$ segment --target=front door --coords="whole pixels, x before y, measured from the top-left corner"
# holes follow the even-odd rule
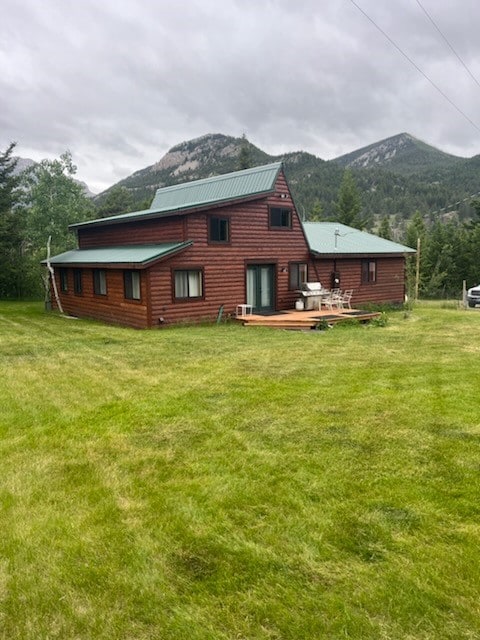
[[[274,283],[275,265],[270,264],[247,265],[247,304],[251,305],[254,312],[259,313],[270,311],[274,309]]]

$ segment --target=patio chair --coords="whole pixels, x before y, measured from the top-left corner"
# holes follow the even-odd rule
[[[345,290],[345,292],[339,297],[338,304],[338,308],[343,309],[348,306],[348,309],[351,309],[351,299],[353,294],[353,290]]]
[[[333,310],[333,306],[339,307],[341,296],[341,289],[334,289],[329,292],[329,295],[323,297],[319,306],[320,309],[322,302],[328,309]]]

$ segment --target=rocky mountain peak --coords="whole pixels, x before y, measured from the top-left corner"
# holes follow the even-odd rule
[[[156,163],[150,167],[151,172],[156,173],[171,169],[171,175],[176,177],[186,173],[195,172],[200,166],[206,162],[231,157],[237,157],[239,152],[240,144],[240,139],[235,138],[221,134],[207,134],[200,137],[187,141],[181,143],[173,147]]]
[[[400,173],[410,173],[433,166],[441,166],[460,160],[455,156],[449,154],[427,144],[407,133],[404,132],[339,157],[333,161],[344,167],[363,169],[370,169],[376,167],[394,170]]]

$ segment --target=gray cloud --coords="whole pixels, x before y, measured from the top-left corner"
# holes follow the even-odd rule
[[[134,171],[158,160],[173,144],[211,132],[246,136],[271,154],[302,149],[327,159],[405,130],[449,152],[470,156],[480,152],[480,132],[458,113],[349,0],[304,0],[295,4],[288,0],[183,0],[115,0],[67,2],[61,0],[4,0],[0,28],[0,149],[16,139],[18,154],[38,159],[71,149],[81,177],[93,188],[102,189]],[[393,0],[387,4],[373,0],[355,1],[456,104],[474,122],[480,106],[480,90],[429,22],[416,0]],[[475,75],[480,79],[480,54],[476,26],[480,20],[480,4],[474,0],[421,0],[424,6]]]

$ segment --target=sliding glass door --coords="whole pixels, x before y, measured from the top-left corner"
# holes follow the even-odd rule
[[[251,305],[254,312],[260,313],[273,310],[274,308],[274,283],[275,265],[271,264],[260,264],[256,265],[248,265],[247,270],[247,304]]]

